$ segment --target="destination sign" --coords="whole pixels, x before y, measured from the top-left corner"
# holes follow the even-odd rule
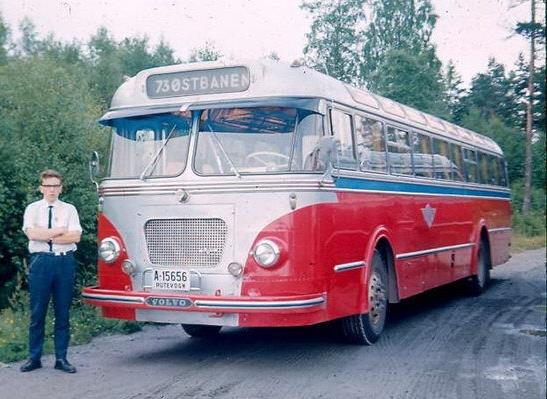
[[[147,78],[146,85],[146,89],[148,97],[153,98],[159,98],[196,95],[222,93],[242,92],[248,89],[250,82],[250,76],[249,71],[245,66],[213,69],[177,72],[152,75]]]

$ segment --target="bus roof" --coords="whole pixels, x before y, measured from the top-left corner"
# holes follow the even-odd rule
[[[114,118],[184,108],[204,102],[212,103],[285,97],[304,98],[320,98],[363,110],[381,117],[487,150],[499,154],[503,154],[500,148],[492,139],[413,108],[362,89],[356,88],[305,66],[292,66],[284,63],[266,59],[258,60],[221,61],[180,64],[143,70],[123,83],[114,94],[109,112],[100,119],[105,122]]]

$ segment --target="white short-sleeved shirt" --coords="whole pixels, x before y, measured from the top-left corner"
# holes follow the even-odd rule
[[[24,218],[22,230],[26,232],[26,229],[35,227],[48,228],[49,205],[53,205],[52,212],[52,228],[59,227],[66,227],[68,231],[77,231],[82,232],[78,214],[76,208],[71,204],[58,200],[51,204],[43,199],[32,203],[27,206],[24,213]],[[48,242],[42,241],[29,240],[28,249],[30,253],[41,252],[48,252],[50,251]],[[52,252],[65,252],[77,249],[75,242],[71,244],[53,244]]]

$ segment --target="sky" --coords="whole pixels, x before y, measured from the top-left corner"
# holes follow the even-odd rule
[[[174,50],[177,57],[187,59],[192,49],[202,46],[208,40],[226,56],[232,58],[258,58],[275,52],[282,61],[290,62],[303,56],[303,49],[306,43],[306,34],[310,29],[311,19],[299,6],[302,0],[25,0],[0,0],[0,13],[17,40],[17,26],[24,17],[30,17],[41,37],[51,32],[59,40],[86,42],[102,24],[109,30],[116,40],[121,40],[125,37],[148,36],[152,45],[157,44],[162,37]],[[521,0],[431,0],[439,18],[433,36],[439,58],[445,65],[452,60],[467,86],[474,75],[486,70],[490,56],[512,69],[520,51],[527,57],[529,52],[527,42],[516,34],[511,37],[510,31],[517,21],[530,20],[529,2],[511,9],[510,4]]]

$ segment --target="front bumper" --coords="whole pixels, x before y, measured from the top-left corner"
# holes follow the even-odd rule
[[[219,313],[263,313],[288,314],[316,312],[325,309],[327,300],[325,293],[284,296],[263,296],[259,297],[243,296],[221,296],[199,295],[189,292],[185,294],[112,290],[103,289],[96,287],[88,287],[83,289],[82,296],[85,302],[91,305],[101,307],[131,309],[166,310],[171,311]]]

